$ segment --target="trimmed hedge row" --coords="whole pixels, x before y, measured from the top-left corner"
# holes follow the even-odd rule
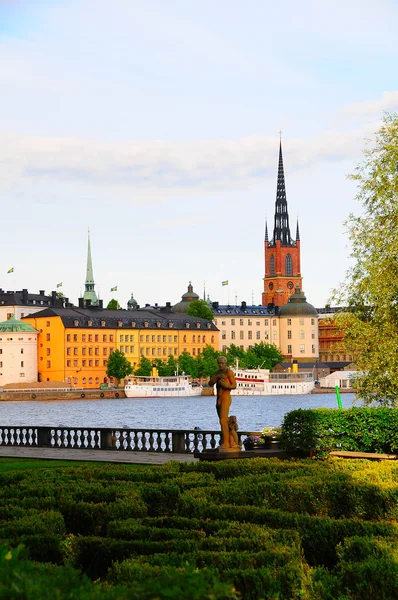
[[[162,598],[290,599],[323,600],[357,598],[373,600],[397,597],[398,531],[397,525],[398,465],[390,462],[293,460],[289,461],[254,459],[219,463],[171,463],[163,467],[138,468],[128,465],[65,467],[37,470],[33,479],[31,470],[24,472],[0,471],[4,486],[0,488],[0,542],[8,548],[0,556],[0,577],[9,582],[13,571],[20,595],[7,596],[0,584],[0,597],[38,599],[40,586],[49,587],[53,577],[55,582],[53,598]],[[22,543],[26,549],[8,551]],[[50,597],[44,589],[40,598]]]
[[[393,454],[398,453],[398,410],[384,407],[376,407],[374,408],[354,408],[343,410],[322,409],[308,410],[299,409],[286,414],[282,423],[281,446],[288,451],[306,454],[311,451],[316,457],[323,457],[332,450],[381,453]]]

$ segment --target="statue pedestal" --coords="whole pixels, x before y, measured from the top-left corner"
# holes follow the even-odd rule
[[[230,448],[223,450],[222,448],[221,450],[217,449],[194,453],[194,457],[200,459],[198,460],[215,461],[233,459],[237,459],[248,458],[253,456],[253,454],[249,452],[244,452],[237,448]]]

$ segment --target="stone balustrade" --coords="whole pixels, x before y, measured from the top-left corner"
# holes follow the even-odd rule
[[[192,454],[218,448],[220,441],[220,432],[208,430],[190,430],[110,428],[70,427],[60,426],[56,427],[2,426],[0,430],[0,447],[9,446],[29,448],[37,448],[44,447],[48,448],[105,450],[143,452],[181,453]],[[257,432],[237,431],[240,443],[249,435],[260,434]]]

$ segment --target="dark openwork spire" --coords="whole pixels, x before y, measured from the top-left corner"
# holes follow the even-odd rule
[[[274,223],[274,230],[272,243],[274,244],[279,239],[282,245],[291,245],[292,242],[289,225],[289,218],[287,206],[285,181],[284,172],[282,150],[281,140],[280,142],[277,187]]]
[[[299,223],[297,218],[296,238],[296,241],[299,241],[300,240],[299,227]]]
[[[269,241],[268,234],[267,220],[266,219],[265,226],[265,237],[264,241],[268,242]]]

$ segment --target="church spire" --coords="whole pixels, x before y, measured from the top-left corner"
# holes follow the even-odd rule
[[[279,239],[282,245],[291,245],[292,242],[289,225],[289,218],[287,206],[285,181],[283,161],[282,148],[281,139],[280,141],[277,186],[275,209],[273,241],[274,244]]]
[[[266,218],[265,225],[265,236],[264,241],[267,242],[269,241],[268,234],[267,220]]]
[[[88,240],[87,261],[86,276],[85,287],[85,291],[83,297],[86,300],[90,300],[92,305],[98,305],[98,299],[97,295],[95,291],[95,285],[94,281],[92,264],[91,251],[90,234],[90,230],[88,230]]]
[[[296,237],[296,241],[299,241],[300,240],[299,227],[299,222],[297,217]]]

